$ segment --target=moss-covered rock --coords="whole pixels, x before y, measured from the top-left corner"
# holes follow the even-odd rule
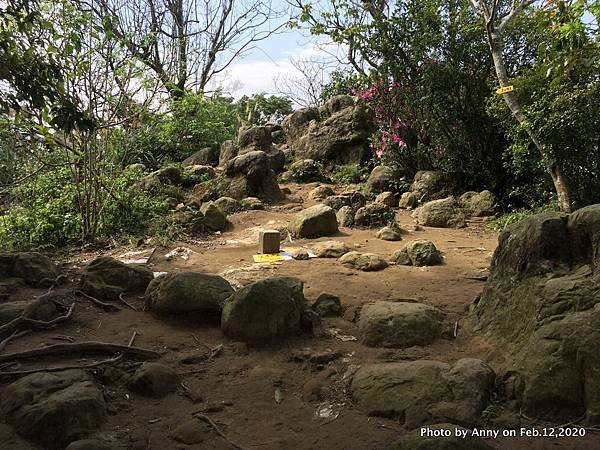
[[[442,263],[442,258],[440,253],[432,242],[427,240],[416,240],[409,243],[403,248],[393,254],[391,260],[401,265],[426,266],[436,265]]]
[[[208,202],[201,205],[199,212],[203,214],[204,219],[203,222],[206,231],[221,231],[224,229],[227,222],[227,217],[225,213],[216,205],[212,202]]]
[[[235,339],[250,342],[265,341],[278,336],[283,336],[298,333],[301,329],[302,312],[307,308],[303,292],[303,281],[293,278],[282,277],[280,278],[269,278],[255,282],[237,291],[229,298],[224,306],[221,319],[221,328],[225,335]]]
[[[451,197],[430,201],[417,208],[413,214],[419,224],[426,226],[444,228],[460,228],[466,226],[466,218],[460,204],[455,197]]]
[[[220,312],[227,298],[233,294],[233,289],[227,281],[219,276],[186,271],[162,274],[150,283],[146,291],[146,308],[152,311],[165,314],[177,314],[195,312],[213,314]]]
[[[418,345],[429,345],[441,336],[444,315],[438,308],[419,303],[377,301],[362,308],[360,316],[359,326],[362,344],[373,347],[384,347],[403,348]]]
[[[380,256],[372,253],[363,253],[352,251],[343,255],[339,260],[340,263],[347,267],[367,272],[374,271],[379,271],[385,269],[388,265],[387,261]]]
[[[477,217],[492,216],[496,213],[496,205],[497,201],[495,195],[489,191],[485,190],[481,192],[467,192],[460,196],[459,200],[467,214]]]
[[[129,265],[108,256],[101,256],[89,263],[82,274],[81,281],[81,290],[90,295],[102,299],[113,299],[118,298],[119,294],[126,292],[142,292],[154,278],[153,272],[149,269],[145,267],[137,265]]]
[[[355,225],[359,227],[372,228],[385,226],[394,221],[395,214],[395,210],[387,205],[380,203],[370,203],[361,208],[358,209],[355,215],[354,220]]]
[[[0,279],[11,278],[16,278],[24,280],[29,285],[37,286],[45,279],[53,280],[61,273],[56,264],[47,257],[39,253],[33,252],[18,252],[16,253],[4,253],[0,254]]]
[[[317,204],[298,213],[289,224],[288,228],[292,235],[299,238],[313,238],[332,235],[338,233],[338,224],[335,211],[328,206],[321,204]]]

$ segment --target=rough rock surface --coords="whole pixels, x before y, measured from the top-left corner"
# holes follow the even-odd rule
[[[354,211],[366,205],[366,200],[365,196],[361,193],[357,191],[349,191],[351,192],[346,192],[336,195],[332,195],[326,198],[323,202],[325,204],[336,210],[339,210],[345,206],[349,206]]]
[[[319,110],[313,108],[298,110],[286,118],[282,124],[291,150],[297,159],[313,159],[322,162],[326,167],[341,164],[359,164],[367,157],[368,149],[369,125],[364,105],[355,102],[354,98],[347,96],[339,96],[331,99]]]
[[[48,447],[64,446],[93,432],[105,421],[106,408],[102,392],[87,374],[79,369],[53,373],[40,372],[25,376],[4,389],[0,398],[0,406],[8,421],[19,435]]]
[[[399,419],[409,430],[426,423],[454,422],[469,425],[475,425],[481,421],[481,414],[488,402],[494,386],[495,375],[492,369],[480,360],[472,359],[461,359],[452,366],[442,362],[426,360],[420,360],[409,362],[386,363],[363,366],[355,375],[352,382],[352,395],[358,406],[368,414]]]
[[[336,217],[338,221],[339,226],[344,227],[352,227],[354,224],[354,219],[355,211],[349,206],[343,206],[336,212]]]
[[[228,196],[238,199],[254,196],[266,200],[276,200],[281,199],[283,195],[280,190],[275,177],[275,172],[271,169],[269,157],[264,151],[252,151],[242,155],[238,155],[227,163],[224,170],[226,175],[231,178]]]
[[[239,210],[241,206],[239,201],[233,198],[224,196],[219,198],[212,203],[216,206],[226,215],[230,215]]]
[[[393,187],[393,183],[398,179],[396,172],[391,167],[385,166],[376,166],[372,171],[367,181],[367,186],[370,191],[375,194],[381,193],[389,190]]]
[[[475,192],[467,192],[460,196],[459,200],[467,214],[477,217],[492,216],[496,213],[496,205],[497,201],[495,195],[489,191],[485,190],[479,193]]]
[[[444,228],[460,228],[466,226],[466,218],[460,204],[455,197],[450,196],[446,198],[437,200],[430,201],[417,208],[413,214],[417,221],[420,225]]]
[[[377,301],[362,308],[360,316],[359,327],[362,337],[362,341],[365,345],[373,347],[382,347],[403,348],[418,345],[422,346],[430,344],[441,336],[444,316],[440,310],[431,306],[419,303]]]
[[[232,295],[234,291],[229,282],[219,276],[194,272],[178,271],[160,275],[149,284],[146,293],[146,308],[157,313],[172,314],[196,312],[211,314],[219,313],[228,297]]]
[[[600,388],[597,377],[600,367],[597,344],[600,340],[600,215],[600,205],[592,205],[569,214],[550,212],[529,217],[510,226],[500,235],[499,244],[493,256],[489,278],[479,301],[472,306],[470,316],[477,330],[510,350],[515,361],[506,388],[528,416],[560,420],[571,420],[585,415],[588,423],[600,423]]]
[[[409,243],[402,249],[394,253],[391,260],[401,265],[426,266],[436,265],[442,263],[442,258],[440,253],[432,242],[427,240],[416,240]]]
[[[288,228],[292,235],[299,238],[313,238],[332,235],[338,233],[338,225],[335,211],[331,208],[322,204],[318,204],[299,212],[293,219],[288,226]]]
[[[314,311],[322,317],[341,316],[342,312],[341,302],[339,297],[335,295],[327,293],[321,293],[313,304],[312,307]]]
[[[217,206],[214,202],[206,202],[201,205],[199,211],[203,216],[203,225],[205,230],[210,231],[221,231],[225,228],[227,221],[227,217],[223,210]]]
[[[293,278],[282,277],[264,279],[251,284],[235,292],[228,300],[223,309],[221,324],[221,328],[224,334],[234,339],[250,342],[255,341],[265,341],[275,337],[298,333],[301,328],[302,313],[306,307],[306,302],[303,292],[303,281]]]
[[[113,299],[118,298],[119,294],[126,292],[142,292],[154,278],[153,272],[148,268],[136,265],[122,263],[122,262],[107,256],[101,256],[89,263],[82,273],[81,282],[81,290],[90,295],[100,299]]]
[[[166,167],[153,172],[145,176],[133,185],[136,188],[148,191],[154,190],[165,184],[170,185],[179,185],[182,180],[182,173],[180,167]],[[205,165],[201,163],[189,164],[194,165],[198,164]]]
[[[332,187],[328,185],[321,185],[312,190],[309,194],[309,198],[316,200],[323,200],[335,194],[335,193]]]
[[[419,202],[429,202],[427,201],[442,199],[455,194],[457,188],[457,184],[455,180],[451,175],[436,171],[419,171],[415,176],[411,185],[410,191],[414,194]]]
[[[211,166],[215,166],[218,164],[218,160],[219,156],[217,151],[209,147],[201,149],[185,159],[182,163],[183,166],[206,165]]]
[[[238,155],[238,149],[232,140],[227,140],[221,144],[220,148],[219,159],[219,167],[224,167],[227,163]]]
[[[376,203],[381,203],[387,206],[393,207],[397,207],[398,205],[398,200],[396,196],[393,192],[387,191],[386,191],[377,195],[376,199],[375,200]]]
[[[179,377],[174,368],[159,363],[149,362],[145,362],[136,370],[128,384],[129,388],[133,391],[143,395],[158,398],[164,397],[168,394],[176,391],[180,382]]]
[[[15,253],[4,253],[0,254],[0,279],[13,278],[22,280],[26,283],[37,287],[44,279],[55,280],[60,273],[59,268],[47,257],[39,253],[33,252],[19,252]]]
[[[344,242],[338,241],[323,241],[315,244],[312,248],[317,257],[322,258],[338,258],[349,252],[350,252],[350,248]]]
[[[379,271],[388,267],[388,263],[381,256],[370,253],[361,253],[356,251],[352,251],[342,256],[339,260],[340,263],[347,267],[348,267],[363,271]]]
[[[398,205],[400,208],[407,209],[412,209],[418,206],[418,199],[416,195],[414,193],[410,192],[404,192],[401,197]]]
[[[393,227],[387,226],[382,228],[377,232],[376,237],[379,239],[387,241],[400,241],[402,238],[401,233]]]

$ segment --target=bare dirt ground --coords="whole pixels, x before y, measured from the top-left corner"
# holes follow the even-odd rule
[[[471,222],[465,230],[425,228],[414,232],[414,222],[407,211],[398,211],[397,220],[409,233],[403,240],[431,239],[444,254],[444,265],[430,267],[391,266],[381,272],[361,272],[346,268],[333,259],[316,259],[255,265],[252,259],[257,250],[256,237],[259,228],[277,228],[286,225],[296,209],[312,205],[307,193],[316,185],[290,185],[295,201],[263,211],[240,212],[230,217],[231,227],[221,235],[194,243],[178,243],[168,248],[156,248],[148,264],[156,272],[166,272],[177,268],[221,275],[237,286],[270,276],[295,276],[305,281],[305,296],[311,302],[322,292],[334,293],[341,298],[345,311],[342,318],[324,319],[323,329],[337,328],[343,336],[359,336],[353,320],[358,307],[368,301],[412,299],[443,309],[452,328],[449,339],[441,339],[431,346],[397,350],[368,348],[355,341],[344,341],[332,336],[316,338],[309,334],[255,348],[232,342],[221,333],[218,323],[179,317],[164,320],[142,311],[143,300],[138,297],[126,298],[140,311],[105,312],[80,299],[73,320],[49,331],[32,333],[10,344],[5,351],[12,352],[67,340],[80,341],[94,340],[127,344],[133,332],[138,332],[134,345],[162,352],[161,362],[176,368],[183,380],[178,392],[156,400],[133,394],[117,383],[104,383],[110,417],[96,436],[113,443],[114,448],[188,449],[212,449],[231,448],[223,439],[214,439],[195,445],[183,445],[172,438],[172,429],[192,417],[193,411],[206,410],[230,440],[247,449],[385,449],[405,432],[399,423],[388,419],[368,417],[353,406],[344,392],[347,368],[374,362],[426,359],[453,362],[464,357],[480,358],[499,371],[509,363],[505,351],[470,333],[464,321],[468,307],[485,285],[479,278],[487,269],[498,238],[479,221]],[[600,449],[600,434],[590,430],[586,437],[567,440],[529,439],[523,438],[489,441],[497,449]],[[387,257],[403,246],[403,242],[387,242],[374,238],[375,230],[342,229],[338,236],[317,240],[339,240],[359,249]],[[327,350],[341,352],[344,356],[328,364],[297,362],[293,355],[307,348],[314,354]],[[8,425],[0,422],[0,449],[18,449],[36,448],[17,436]],[[549,424],[529,422],[517,415],[501,414],[501,418],[489,424],[489,428],[542,427]],[[337,419],[317,417],[315,413],[324,401],[315,398],[320,390],[340,411]],[[61,262],[73,274],[99,253],[73,254]],[[187,259],[165,260],[164,255],[180,244],[196,252]],[[25,363],[22,368],[59,365],[68,362],[55,359]],[[207,362],[205,355],[220,344],[224,347],[218,356]],[[315,240],[286,242],[286,247],[310,246]],[[135,249],[117,248],[103,253],[117,256]],[[25,290],[17,295],[27,298],[42,292]],[[99,369],[96,374],[103,381],[110,377],[105,371]],[[458,331],[456,339],[451,339],[456,321]]]

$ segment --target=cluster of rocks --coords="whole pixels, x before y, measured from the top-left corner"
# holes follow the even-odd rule
[[[491,265],[490,275],[481,297],[472,305],[470,316],[476,330],[511,351],[514,362],[504,376],[505,395],[531,417],[564,420],[572,420],[585,416],[586,422],[597,424],[600,420],[600,389],[597,376],[600,371],[600,358],[596,347],[600,337],[600,220],[600,205],[593,205],[569,214],[550,212],[533,216],[511,225],[501,235]]]

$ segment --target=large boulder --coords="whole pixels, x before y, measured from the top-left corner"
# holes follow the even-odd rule
[[[360,315],[359,327],[362,337],[362,341],[365,345],[373,347],[384,347],[403,348],[417,345],[421,346],[430,344],[441,336],[444,316],[440,310],[434,307],[419,303],[377,301],[362,308]]]
[[[130,264],[126,264],[111,257],[106,256],[102,256],[95,259],[87,265],[82,274],[81,279],[81,290],[86,293],[97,298],[104,299],[115,299],[122,293],[129,292],[133,293],[138,292],[143,292],[151,281],[154,279],[154,273],[149,269],[142,266]]]
[[[427,240],[416,240],[409,243],[402,249],[394,253],[391,260],[401,265],[426,266],[436,265],[442,263],[442,258],[440,253],[432,242]]]
[[[321,185],[312,190],[309,194],[309,198],[320,201],[325,199],[330,196],[335,195],[335,193],[332,187],[328,185]]]
[[[270,128],[263,126],[257,126],[249,128],[243,128],[238,131],[238,147],[244,152],[257,150],[262,151],[267,151],[272,144],[272,138]]]
[[[149,191],[153,191],[158,189],[164,185],[179,185],[182,181],[182,172],[180,168],[172,166],[173,167],[168,167],[162,168],[147,175],[138,181],[132,186],[135,188]],[[196,163],[200,165],[205,165],[200,163]],[[189,164],[193,166],[197,164]]]
[[[600,219],[600,205],[592,205],[569,214],[550,212],[531,216],[508,227],[499,237],[499,244],[493,256],[489,278],[480,299],[471,307],[470,317],[476,330],[512,353],[513,365],[508,373],[507,390],[526,414],[534,417],[557,420],[571,420],[585,415],[587,423],[600,423],[600,386],[597,375],[600,371],[600,357],[597,351],[597,343],[600,339]]]
[[[240,200],[247,197],[256,197],[266,200],[277,200],[283,197],[276,180],[275,173],[271,168],[269,156],[263,151],[252,151],[237,156],[228,162],[225,167],[225,173],[231,180],[229,191],[229,196]]]
[[[417,208],[413,214],[419,224],[426,226],[444,228],[461,228],[466,226],[466,218],[460,204],[455,197],[450,196],[446,198],[437,200],[430,201]]]
[[[453,176],[437,171],[420,171],[415,174],[410,190],[417,198],[419,202],[429,202],[427,201],[442,199],[455,194],[457,187],[457,182]]]
[[[225,228],[227,221],[227,217],[226,213],[213,202],[206,202],[201,205],[199,211],[203,216],[203,225],[205,230],[210,231],[221,231]]]
[[[485,190],[479,193],[475,192],[467,192],[460,196],[459,200],[465,210],[469,215],[477,217],[492,216],[496,213],[496,205],[497,201],[495,195],[489,191]]]
[[[251,284],[235,292],[227,301],[223,309],[221,321],[221,327],[224,334],[232,338],[244,341],[265,341],[275,337],[296,334],[301,330],[303,312],[306,308],[306,302],[303,292],[303,282],[297,279],[281,277],[283,278],[267,278]]]
[[[394,209],[382,203],[371,203],[362,207],[357,210],[354,219],[354,224],[359,227],[372,228],[386,226],[394,221],[395,213]]]
[[[388,267],[388,263],[381,256],[371,253],[361,253],[354,250],[343,255],[339,260],[340,263],[347,267],[367,272],[374,271],[379,271]]]
[[[488,402],[494,387],[495,375],[492,369],[481,361],[473,359],[461,359],[452,366],[442,362],[426,360],[420,360],[409,362],[387,363],[362,366],[355,375],[351,384],[353,398],[358,406],[368,414],[399,419],[409,429],[415,428],[425,423],[453,422],[468,425],[477,425],[481,420],[481,414]]]
[[[0,407],[7,420],[18,434],[43,446],[53,448],[59,446],[63,448],[71,442],[91,434],[106,420],[106,407],[103,394],[91,378],[82,370],[68,370],[54,373],[40,372],[25,376],[4,389],[0,398]]]
[[[228,297],[232,295],[234,291],[229,282],[219,276],[185,271],[178,271],[160,275],[149,284],[146,293],[146,307],[150,310],[162,314],[176,314],[197,312],[209,314],[218,314],[221,310]]]
[[[296,111],[285,119],[282,124],[287,137],[287,142],[293,154],[299,159],[313,159],[321,162],[327,167],[342,164],[359,164],[367,158],[369,148],[368,141],[370,124],[363,104],[355,102],[352,97],[338,97],[330,100],[322,109],[318,110],[312,108]]]
[[[205,148],[201,149],[185,159],[182,163],[183,166],[206,165],[210,166],[214,166],[218,165],[219,155],[217,151],[210,147]]]
[[[26,283],[37,287],[43,280],[55,280],[61,272],[56,264],[47,257],[39,253],[33,252],[18,252],[16,253],[6,253],[0,254],[0,279],[5,279],[9,278],[20,279]]]
[[[335,212],[333,209],[325,205],[317,204],[302,211],[297,214],[288,226],[288,230],[297,238],[313,238],[332,235],[338,233],[338,224]]]
[[[377,194],[388,191],[393,190],[394,186],[394,183],[398,178],[396,171],[392,168],[388,166],[376,166],[372,171],[367,181],[367,186],[371,193]]]

